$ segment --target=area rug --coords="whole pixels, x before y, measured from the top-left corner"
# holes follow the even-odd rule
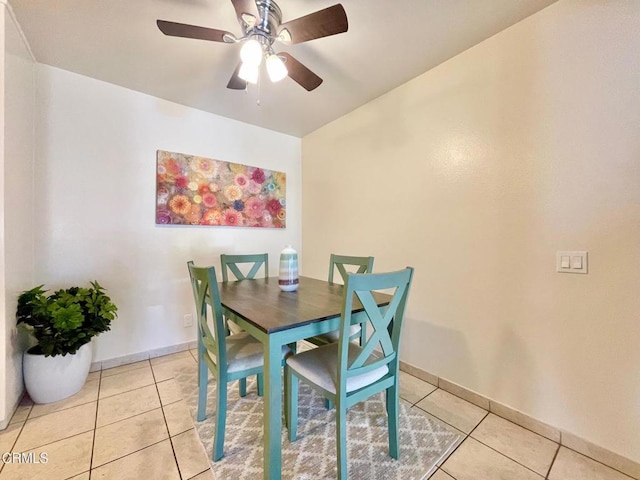
[[[379,394],[350,408],[347,417],[347,444],[349,479],[407,480],[427,478],[459,442],[459,435],[443,424],[401,401],[399,429],[400,457],[398,461],[388,456],[388,439],[387,420],[383,395]],[[239,397],[237,381],[228,385],[228,408],[224,452],[224,457],[218,462],[211,462],[214,426],[215,398],[215,382],[210,381],[206,420],[198,423],[195,418],[197,407],[197,381],[193,368],[176,371],[175,378],[182,390],[184,398],[190,409],[198,435],[208,455],[216,480],[255,480],[263,477],[263,399],[257,396],[255,376],[247,382],[247,396]],[[299,408],[298,439],[291,443],[286,437],[286,428],[282,432],[282,478],[286,480],[310,480],[336,478],[335,409],[327,411],[322,398],[301,381],[299,388]]]

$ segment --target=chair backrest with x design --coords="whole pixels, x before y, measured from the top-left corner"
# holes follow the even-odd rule
[[[208,357],[207,362],[214,368],[227,365],[227,354],[225,342],[226,338],[226,330],[217,282],[215,267],[196,267],[192,261],[188,261],[188,265],[197,314],[198,340],[198,348]],[[212,313],[211,323],[213,331],[210,326],[208,311]]]
[[[406,269],[394,272],[374,274],[349,274],[346,281],[339,345],[339,382],[338,391],[346,389],[346,378],[364,374],[387,364],[391,375],[397,375],[399,363],[398,351],[407,300],[414,270],[411,266]],[[364,314],[372,328],[371,334],[362,344],[358,355],[350,356],[349,340],[351,320],[356,299],[361,303],[364,311],[356,314]],[[379,307],[373,297],[373,291],[392,289],[392,297],[388,305]]]
[[[354,273],[371,273],[373,270],[374,257],[370,256],[366,257],[350,256],[331,254],[330,259],[330,266],[328,279],[329,283],[333,283],[335,269],[337,269],[342,279],[343,283],[346,283],[347,275],[351,272],[348,272],[345,266],[356,266],[359,268]]]
[[[228,270],[230,270],[236,278],[237,280],[252,279],[254,278],[262,266],[264,265],[264,278],[268,278],[268,253],[262,254],[235,255],[221,254],[220,256],[223,280],[225,282],[229,281],[228,276]],[[246,274],[242,272],[238,266],[238,264],[253,264],[250,269]]]

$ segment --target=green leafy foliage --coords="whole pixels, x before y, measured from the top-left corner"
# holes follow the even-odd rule
[[[103,288],[95,281],[90,283],[92,288],[72,287],[55,291],[51,294],[47,294],[42,285],[23,292],[19,295],[16,315],[18,324],[28,330],[36,338],[38,345],[31,351],[49,356],[72,354],[98,334],[110,330],[111,321],[117,317],[117,308]]]

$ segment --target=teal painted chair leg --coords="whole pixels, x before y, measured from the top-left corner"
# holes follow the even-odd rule
[[[388,416],[389,417],[391,413],[390,408],[390,396],[391,394],[390,389],[386,389],[384,392],[385,398],[385,406],[386,412]]]
[[[264,376],[261,372],[260,374],[257,374],[257,392],[258,396],[262,397],[264,394]]]
[[[246,395],[246,377],[244,378],[239,379],[239,396],[241,397],[245,397]]]
[[[284,420],[284,427],[288,430],[290,423],[290,418],[289,413],[290,415],[289,406],[290,398],[288,392],[290,391],[289,386],[290,379],[286,372],[283,375],[283,388],[284,396],[283,400]]]
[[[287,378],[287,387],[285,398],[287,411],[286,420],[287,418],[288,435],[289,441],[294,442],[297,437],[298,409],[298,378],[293,374],[289,368],[285,367],[285,374]]]
[[[205,420],[206,416],[207,391],[208,381],[208,368],[204,361],[200,361],[198,368],[198,399],[197,420],[201,421]]]
[[[332,401],[328,399],[325,398],[324,401],[325,407],[328,411],[329,410],[333,409],[334,405]]]
[[[338,401],[336,408],[336,432],[337,454],[338,480],[347,480],[348,476],[347,463],[346,433],[347,435],[346,412],[346,407]]]
[[[398,432],[399,412],[399,403],[397,382],[392,386],[386,390],[388,419],[389,452],[390,456],[395,459],[399,459],[399,436]]]
[[[218,461],[224,456],[224,438],[226,419],[227,397],[227,385],[226,378],[217,380],[217,406],[215,416],[215,428],[213,446],[213,453],[212,455],[213,461]]]

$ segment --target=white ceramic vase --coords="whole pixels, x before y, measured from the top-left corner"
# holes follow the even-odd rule
[[[296,250],[290,245],[286,245],[285,249],[283,249],[280,255],[279,274],[279,286],[282,291],[293,291],[297,290],[299,284],[298,265],[298,259]]]
[[[75,354],[60,355],[46,357],[40,354],[33,354],[26,350],[23,355],[23,370],[25,385],[31,399],[36,403],[51,403],[68,397],[78,392],[86,382],[90,368],[92,357],[91,342],[81,346]]]

